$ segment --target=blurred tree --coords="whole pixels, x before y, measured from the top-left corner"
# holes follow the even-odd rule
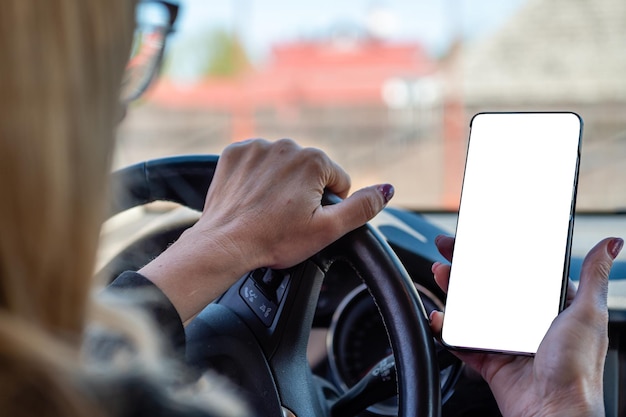
[[[210,36],[208,40],[209,56],[204,75],[216,77],[231,77],[236,76],[250,69],[251,65],[247,55],[245,49],[237,37],[237,36],[224,30],[215,30]]]
[[[180,38],[170,44],[165,58],[164,73],[175,79],[191,81],[201,78],[208,77],[230,78],[238,76],[251,68],[252,64],[243,45],[236,35],[225,29],[219,28],[191,36]]]

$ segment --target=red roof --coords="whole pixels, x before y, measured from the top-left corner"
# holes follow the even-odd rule
[[[151,99],[165,106],[174,106],[236,109],[241,107],[278,106],[295,103],[301,103],[321,105],[328,104],[345,104],[382,103],[381,89],[384,82],[390,78],[401,77],[415,78],[432,73],[436,66],[418,44],[411,43],[403,44],[364,41],[360,42],[300,42],[276,46],[267,65],[238,78],[230,79],[208,78],[190,86],[182,87],[166,79],[161,80],[151,93]]]

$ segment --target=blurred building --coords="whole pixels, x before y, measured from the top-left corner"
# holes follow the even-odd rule
[[[626,15],[626,2],[619,0],[531,0],[496,34],[481,42],[467,47],[463,52],[462,63],[463,80],[462,85],[465,104],[472,111],[485,108],[541,108],[576,109],[595,121],[592,126],[587,126],[593,137],[605,137],[617,134],[624,130],[626,110]]]
[[[459,74],[456,87],[460,89],[467,115],[486,110],[571,110],[579,113],[585,121],[578,208],[582,209],[598,207],[626,207],[626,181],[616,181],[626,173],[626,2],[619,0],[529,0],[527,4],[493,36],[463,48],[457,61]]]
[[[257,136],[275,138],[289,135],[344,142],[365,141],[391,135],[401,139],[407,135],[422,135],[434,128],[440,128],[441,117],[438,85],[433,77],[436,67],[434,62],[418,44],[387,43],[348,32],[336,34],[329,39],[318,41],[300,41],[275,46],[266,65],[236,78],[206,78],[190,88],[181,88],[172,82],[162,81],[150,97],[153,102],[165,107],[199,108],[226,115],[231,129],[230,139],[235,140]]]
[[[163,78],[149,94],[147,103],[132,111],[132,117],[122,130],[121,140],[127,143],[123,150],[131,147],[130,143],[150,143],[141,158],[156,156],[160,141],[170,147],[168,153],[219,152],[229,142],[254,137],[262,137],[272,140],[290,136],[303,145],[322,148],[341,164],[354,178],[354,186],[391,181],[403,191],[394,200],[406,205],[415,205],[414,196],[420,196],[423,206],[436,207],[440,204],[442,160],[440,144],[444,123],[444,107],[441,82],[437,73],[437,64],[419,44],[386,42],[357,30],[337,28],[326,38],[290,42],[275,46],[266,64],[235,77],[206,77],[190,85]],[[133,162],[128,150],[117,158],[118,166]],[[428,182],[415,180],[425,175],[429,176]],[[422,188],[416,191],[410,190],[420,183]],[[417,150],[430,145],[431,151]]]
[[[322,38],[286,42],[275,46],[266,64],[230,78],[207,77],[187,86],[164,77],[149,94],[145,104],[132,111],[119,136],[125,144],[116,159],[118,165],[165,154],[202,152],[219,153],[229,142],[252,137],[278,138],[291,136],[301,144],[323,148],[353,176],[354,186],[391,181],[398,191],[393,203],[411,207],[456,209],[459,200],[470,116],[479,111],[568,110],[579,112],[585,122],[578,209],[626,208],[626,181],[618,180],[625,174],[626,140],[626,1],[622,0],[530,0],[494,33],[472,42],[460,39],[442,60],[429,57],[418,43],[388,43],[366,31],[343,27],[335,28]]]

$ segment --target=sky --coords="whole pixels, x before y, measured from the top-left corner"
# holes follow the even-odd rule
[[[316,36],[339,24],[364,27],[371,16],[378,16],[376,27],[387,39],[409,40],[419,42],[434,56],[444,53],[452,38],[461,35],[467,40],[475,39],[496,29],[529,0],[308,0],[180,0],[182,8],[180,18],[179,39],[218,27],[237,31],[254,60],[263,60],[272,44],[280,41],[299,39]]]

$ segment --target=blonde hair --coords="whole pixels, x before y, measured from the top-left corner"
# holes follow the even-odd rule
[[[89,407],[87,400],[68,388],[86,321],[94,262],[102,216],[115,127],[120,115],[118,100],[120,84],[132,37],[134,1],[129,0],[4,0],[0,9],[0,245],[0,407],[7,416],[35,415],[36,407],[50,406],[45,415],[80,415]],[[17,402],[13,396],[29,394],[38,405]]]

